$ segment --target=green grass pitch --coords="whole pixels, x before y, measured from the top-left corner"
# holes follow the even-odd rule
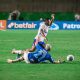
[[[35,35],[37,34],[37,30],[8,30],[4,31],[0,31],[0,80],[80,80],[80,31],[78,30],[72,30],[74,31],[70,30],[71,31],[67,30],[63,30],[65,31],[60,30],[56,31],[49,31],[49,33],[47,37],[49,41],[49,42],[53,47],[52,46],[52,51],[50,53],[54,58],[55,60],[62,59],[66,60],[66,56],[69,54],[73,54],[75,58],[75,60],[71,62],[67,62],[62,64],[27,64],[24,62],[9,64],[5,61],[9,58],[13,59],[17,56],[15,54],[11,54],[11,50],[14,48],[18,49],[22,49],[23,50],[27,48],[30,48],[34,39]]]

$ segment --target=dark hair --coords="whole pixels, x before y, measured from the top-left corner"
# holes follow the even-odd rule
[[[43,19],[43,21],[47,21],[51,19],[50,18],[47,18]]]
[[[13,13],[11,17],[13,19],[11,20],[16,20],[17,18],[17,14],[15,13]]]
[[[50,20],[50,18],[45,18],[45,20]]]

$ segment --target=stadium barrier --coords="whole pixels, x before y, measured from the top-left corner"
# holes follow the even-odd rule
[[[80,30],[80,21],[54,21],[56,22],[52,23],[52,27],[51,25],[50,30]]]
[[[7,23],[7,21],[5,20],[0,20],[0,30],[2,30],[6,29]]]
[[[38,29],[41,22],[42,21],[12,21],[0,20],[0,30],[5,29],[16,29],[14,30],[19,29],[30,29],[30,30],[34,29]],[[80,21],[54,21],[51,26],[50,29],[51,30],[80,30]]]
[[[39,27],[40,21],[7,21],[7,29],[38,29]]]

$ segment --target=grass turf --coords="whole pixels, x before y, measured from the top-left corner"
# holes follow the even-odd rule
[[[11,50],[14,48],[19,49],[23,49],[30,48],[32,44],[34,38],[37,33],[37,31],[35,30],[8,30],[6,31],[0,31],[0,80],[72,80],[70,79],[75,80],[80,80],[80,34],[79,36],[80,32],[78,29],[78,31],[74,30],[75,31],[70,30],[69,32],[69,30],[61,31],[62,30],[58,31],[49,31],[49,33],[47,37],[48,37],[49,42],[53,47],[51,52],[50,53],[54,58],[54,59],[58,60],[56,59],[62,59],[66,60],[66,56],[69,54],[73,54],[75,56],[75,60],[72,62],[67,62],[63,64],[27,64],[24,62],[17,63],[11,64],[9,64],[5,61],[9,58],[15,59],[16,55],[11,54]]]

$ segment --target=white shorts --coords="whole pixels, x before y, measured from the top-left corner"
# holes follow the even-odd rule
[[[30,63],[30,62],[28,58],[29,51],[28,53],[24,53],[23,58],[24,56],[24,60],[26,63]]]

